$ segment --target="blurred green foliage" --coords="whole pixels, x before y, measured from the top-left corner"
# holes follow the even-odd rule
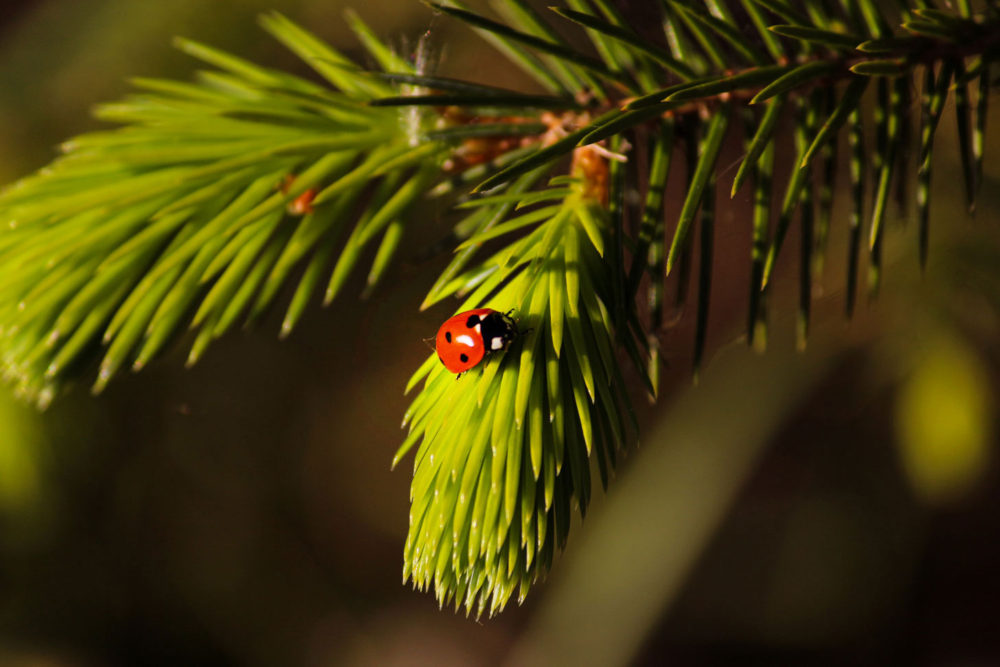
[[[988,470],[993,451],[996,398],[978,353],[956,335],[942,335],[929,340],[923,353],[914,361],[912,374],[901,387],[897,405],[898,444],[904,469],[919,497],[932,504],[953,502],[968,494]]]
[[[0,515],[31,515],[46,491],[42,474],[46,466],[47,448],[41,437],[38,417],[26,410],[24,405],[14,400],[12,396],[4,395],[0,400]]]

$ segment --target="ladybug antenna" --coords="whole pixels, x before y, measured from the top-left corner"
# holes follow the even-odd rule
[[[422,338],[423,343],[432,351],[436,352],[435,337]]]

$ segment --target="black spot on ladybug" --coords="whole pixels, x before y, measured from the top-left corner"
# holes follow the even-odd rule
[[[481,320],[479,315],[474,314],[467,318],[466,325],[467,328],[474,328],[478,324],[479,324]]]
[[[445,338],[448,343],[451,343],[452,341],[452,336],[451,332],[446,332],[445,334]]]
[[[460,356],[461,361],[464,363],[468,362],[469,358],[468,355],[467,355],[463,353]]]

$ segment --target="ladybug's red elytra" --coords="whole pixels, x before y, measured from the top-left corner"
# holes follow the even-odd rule
[[[488,353],[505,350],[519,334],[516,322],[507,314],[488,308],[482,308],[463,312],[448,319],[441,326],[436,337],[436,351],[441,361],[448,370],[459,375],[479,364]]]

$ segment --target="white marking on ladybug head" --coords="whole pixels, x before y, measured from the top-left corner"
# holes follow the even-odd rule
[[[472,337],[465,334],[461,334],[455,338],[455,342],[458,344],[464,345],[471,348],[475,348],[475,343]]]
[[[473,328],[477,333],[481,333],[481,324],[477,323]]]
[[[491,339],[491,350],[498,350],[503,348],[504,342],[503,337],[495,337]]]

